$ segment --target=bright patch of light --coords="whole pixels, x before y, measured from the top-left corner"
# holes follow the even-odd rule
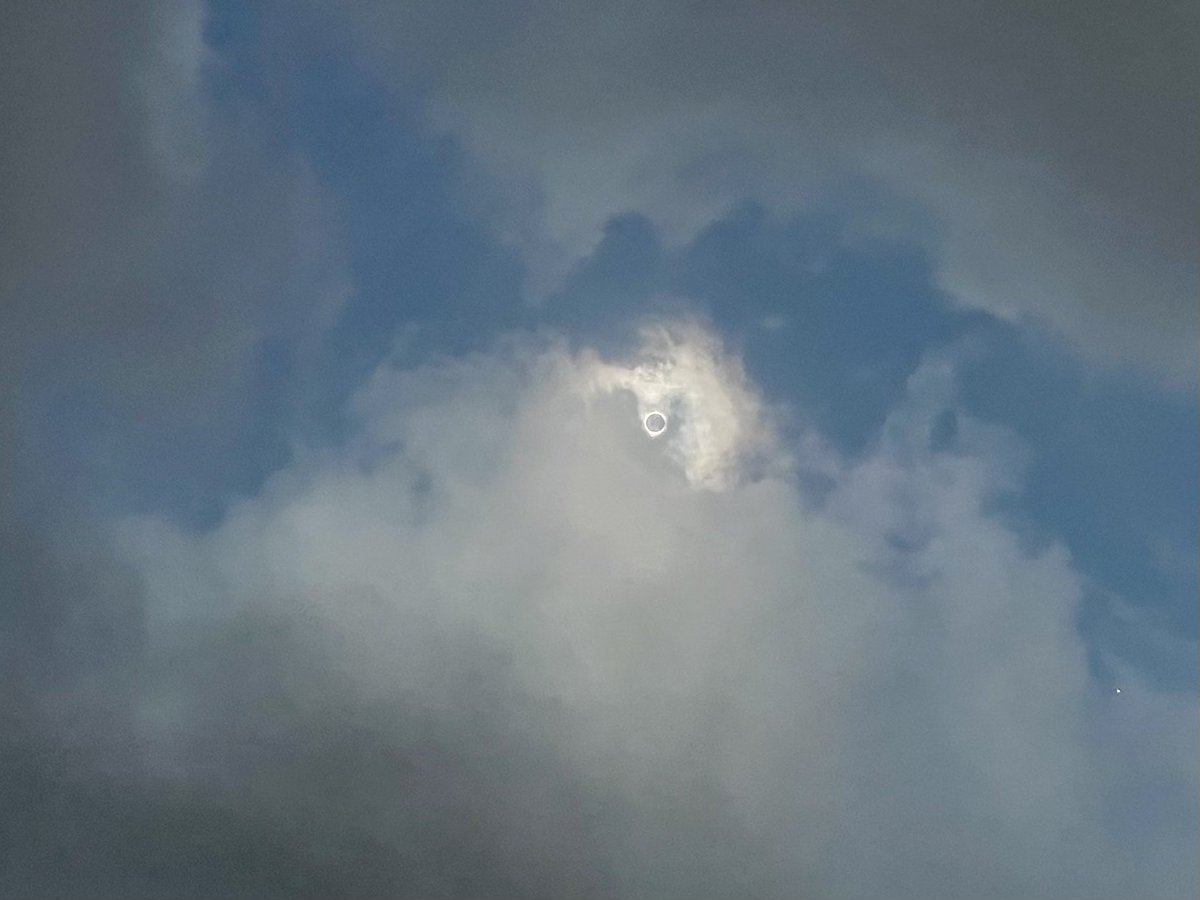
[[[601,391],[627,390],[634,394],[643,429],[650,437],[663,436],[667,455],[679,464],[691,485],[719,491],[737,482],[742,464],[775,448],[756,393],[747,380],[739,360],[725,352],[718,338],[699,323],[684,321],[649,325],[642,332],[643,343],[635,360],[627,366],[593,359],[589,373],[589,387]]]
[[[667,424],[667,419],[664,413],[656,410],[652,410],[643,419],[643,427],[647,434],[652,438],[660,436],[666,430]]]

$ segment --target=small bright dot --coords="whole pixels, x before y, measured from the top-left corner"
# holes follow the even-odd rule
[[[1122,689],[1116,688],[1115,691],[1118,694],[1120,694]]]

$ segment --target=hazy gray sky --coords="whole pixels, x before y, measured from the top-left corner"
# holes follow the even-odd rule
[[[1196,12],[1192,5],[760,3],[236,3],[11,3],[0,17],[0,895],[19,897],[872,898],[1186,898],[1197,893],[1197,325]],[[642,427],[652,410],[666,417],[661,437]]]

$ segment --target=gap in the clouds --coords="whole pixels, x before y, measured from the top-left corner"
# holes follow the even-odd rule
[[[1091,643],[1122,659],[1137,661],[1157,686],[1190,691],[1195,689],[1195,656],[1198,634],[1197,595],[1197,457],[1200,428],[1194,394],[1165,390],[1134,372],[1091,372],[1053,336],[1028,323],[1021,327],[993,320],[975,333],[980,351],[969,356],[958,373],[963,402],[973,415],[1010,426],[1031,449],[1021,500],[1006,511],[1015,529],[1064,542],[1077,566],[1091,580],[1080,615],[1080,627]]]
[[[970,320],[955,311],[934,283],[928,261],[921,250],[895,242],[851,242],[843,217],[826,210],[777,221],[760,205],[746,201],[713,222],[682,248],[665,248],[652,222],[633,212],[611,219],[593,253],[579,264],[547,304],[546,319],[604,349],[628,346],[639,317],[699,312],[742,351],[749,374],[770,398],[798,407],[804,420],[814,425],[844,453],[856,456],[869,446],[926,351],[962,333]]]
[[[842,219],[824,211],[776,222],[763,208],[748,203],[703,231],[683,253],[678,274],[679,290],[705,304],[723,329],[736,332],[745,343],[748,370],[766,391],[799,406],[805,416],[846,453],[859,454],[871,441],[927,349],[945,342],[962,327],[934,283],[925,255],[915,247],[879,241],[872,246],[851,244]]]
[[[960,408],[936,416],[929,439],[936,452],[955,452],[958,416],[970,416],[1011,427],[1031,449],[1026,486],[992,510],[1035,546],[1060,540],[1092,583],[1079,624],[1093,645],[1135,662],[1160,684],[1182,686],[1195,672],[1146,650],[1113,604],[1118,597],[1155,630],[1196,643],[1196,410],[1193,396],[1173,395],[1132,378],[1092,376],[1060,340],[1026,324],[1014,325],[958,309],[937,285],[934,261],[914,243],[864,238],[847,224],[857,210],[834,203],[784,219],[749,201],[718,217],[682,247],[668,247],[654,224],[634,209],[609,221],[595,250],[577,265],[534,320],[522,301],[521,261],[455,200],[464,165],[454,139],[432,137],[421,124],[421,98],[384,90],[321,30],[319,14],[277,4],[210,2],[206,38],[220,59],[209,84],[218,111],[249,108],[281,158],[299,155],[333,196],[344,237],[352,291],[318,352],[306,358],[281,337],[261,340],[232,433],[220,436],[135,422],[128,436],[102,401],[84,391],[52,397],[46,444],[69,457],[81,429],[99,429],[127,452],[107,477],[125,507],[162,509],[198,528],[215,523],[233,497],[252,493],[290,458],[289,438],[336,443],[347,435],[346,399],[404,338],[409,362],[488,346],[503,331],[543,324],[563,330],[579,343],[616,355],[632,350],[635,322],[647,315],[702,314],[743,354],[748,373],[771,401],[788,405],[850,459],[869,452],[925,354],[964,341],[975,348],[959,366]],[[830,486],[813,474],[811,491],[818,496]]]
[[[982,312],[962,310],[938,287],[933,266],[923,251],[898,241],[865,240],[848,227],[848,216],[830,208],[781,220],[753,202],[730,209],[681,248],[666,248],[651,221],[633,212],[612,218],[594,252],[580,263],[547,305],[546,318],[584,343],[619,352],[632,344],[632,322],[689,308],[707,317],[743,356],[748,373],[769,399],[793,408],[849,459],[870,452],[922,359],[931,351],[958,347],[959,408],[943,410],[931,422],[930,447],[935,452],[956,452],[958,420],[962,414],[1009,427],[1029,448],[1028,472],[1020,490],[991,498],[988,510],[1019,534],[1032,554],[1057,541],[1065,544],[1089,585],[1078,623],[1090,645],[1097,675],[1105,672],[1104,653],[1138,666],[1157,686],[1193,690],[1197,629],[1196,590],[1197,420],[1194,396],[1169,392],[1131,373],[1092,373],[1063,340],[1036,323],[1009,324]],[[1155,639],[1179,648],[1166,654],[1152,650]],[[1139,618],[1130,624],[1126,604]]]
[[[420,125],[420,97],[396,97],[354,65],[339,37],[325,32],[322,12],[271,2],[232,3],[215,0],[208,4],[204,35],[214,58],[202,81],[214,120],[263,144],[262,152],[286,165],[300,159],[331,198],[340,242],[352,290],[317,348],[296,344],[304,328],[268,327],[253,345],[246,370],[238,376],[237,395],[220,400],[226,407],[209,422],[157,424],[153,410],[126,407],[96,384],[58,379],[34,379],[54,386],[38,396],[26,420],[30,451],[77,484],[54,486],[59,493],[88,495],[110,514],[155,510],[199,529],[213,526],[236,497],[252,494],[292,458],[292,441],[338,442],[346,436],[346,400],[404,336],[408,360],[481,347],[520,321],[522,264],[483,228],[462,214],[454,195],[461,161],[453,140],[431,136]],[[182,270],[171,277],[187,279],[207,261],[164,237],[160,253]],[[290,213],[289,198],[280,197],[280,215]]]
[[[324,32],[322,12],[287,4],[209,2],[203,36],[213,56],[201,76],[212,127],[238,152],[216,154],[190,202],[150,244],[148,281],[126,288],[165,298],[156,309],[171,337],[192,322],[201,352],[223,352],[223,346],[206,347],[206,304],[226,304],[227,326],[255,336],[246,353],[239,347],[213,376],[222,384],[190,383],[186,359],[175,372],[165,352],[158,374],[134,371],[124,344],[105,353],[103,374],[77,373],[60,360],[86,357],[65,337],[46,352],[30,375],[22,417],[23,453],[47,483],[24,486],[30,498],[49,492],[74,504],[95,504],[102,516],[154,511],[196,528],[212,527],[238,497],[256,493],[266,478],[293,459],[293,442],[336,443],[346,437],[345,401],[404,336],[407,360],[487,346],[498,332],[514,327],[524,314],[520,296],[523,269],[517,257],[461,211],[454,195],[461,166],[453,140],[431,136],[420,125],[420,98],[387,93],[354,64],[337,36]],[[288,251],[268,243],[314,225],[307,220],[270,223],[263,248],[257,245],[263,201],[279,188],[278,216],[296,214],[289,176],[282,176],[243,210],[238,198],[257,187],[248,180],[276,171],[300,170],[315,177],[323,221],[339,246],[314,248],[344,259],[351,291],[314,347],[313,329],[286,319],[311,314],[305,291],[336,262],[280,269]],[[155,343],[159,318],[147,316],[128,339]],[[241,299],[212,298],[230,286],[253,293],[240,324]],[[194,415],[159,407],[158,395],[195,404]],[[271,295],[260,318],[253,307],[261,294]]]
[[[345,423],[339,419],[348,396],[403,338],[409,358],[462,352],[487,345],[498,332],[521,324],[525,313],[521,298],[524,269],[517,255],[464,213],[454,195],[461,177],[461,153],[453,137],[431,135],[421,121],[421,98],[415,91],[406,96],[388,90],[353,61],[353,55],[324,32],[320,14],[272,4],[256,4],[257,17],[240,4],[213,3],[209,38],[231,58],[231,70],[246,96],[259,98],[259,110],[282,147],[302,155],[335,198],[344,234],[352,289],[308,379],[305,419],[315,439],[343,434]],[[268,31],[260,23],[269,18],[276,26]],[[246,40],[247,29],[258,39]]]

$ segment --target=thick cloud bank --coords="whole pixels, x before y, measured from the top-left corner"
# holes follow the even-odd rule
[[[717,338],[695,323],[658,325],[634,359],[608,361],[548,339],[513,338],[490,352],[419,367],[383,366],[355,397],[356,437],[340,450],[307,451],[206,533],[185,532],[154,518],[125,521],[120,541],[147,583],[149,660],[135,708],[146,776],[275,830],[312,866],[338,860],[340,895],[458,897],[1168,898],[1194,894],[1195,703],[1151,694],[1130,680],[1113,696],[1091,682],[1075,623],[1080,581],[1061,548],[1032,552],[986,512],[996,495],[1020,483],[1022,449],[1008,434],[960,414],[954,440],[930,440],[936,422],[955,406],[951,359],[926,358],[871,454],[848,464],[810,433],[784,459],[772,439],[772,414]],[[652,441],[640,426],[647,408],[670,410],[670,433]],[[818,498],[798,485],[824,483]]]

